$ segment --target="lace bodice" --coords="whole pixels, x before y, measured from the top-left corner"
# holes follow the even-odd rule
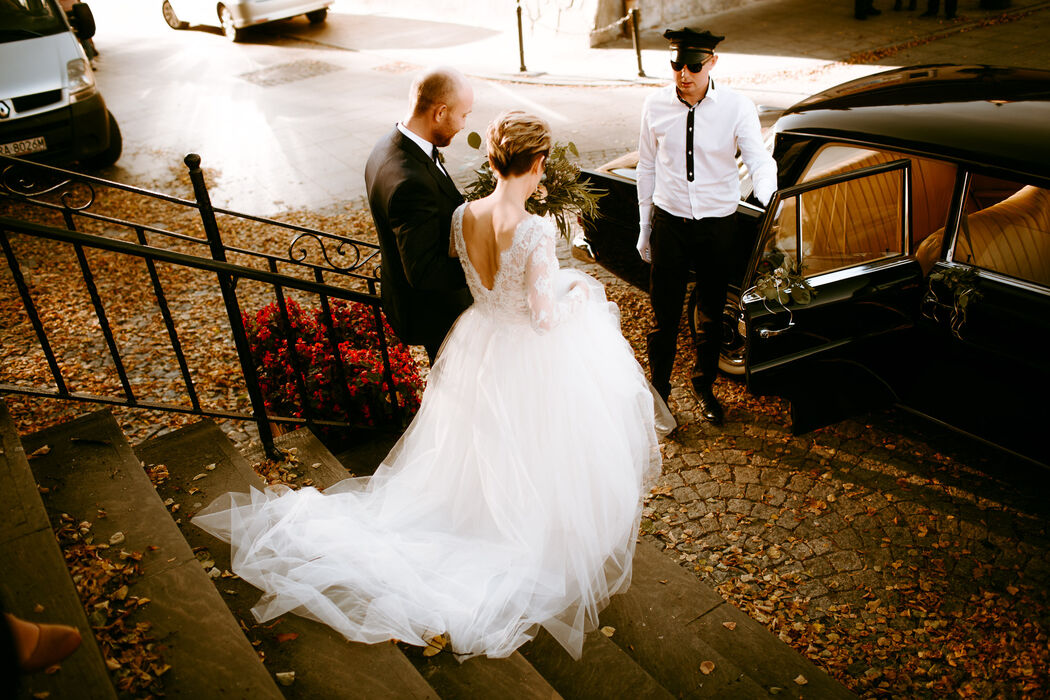
[[[511,245],[500,254],[499,265],[491,291],[483,285],[467,254],[462,231],[462,221],[466,203],[453,212],[452,231],[454,244],[477,309],[511,322],[529,322],[537,331],[544,332],[555,326],[567,317],[577,305],[587,298],[585,287],[574,285],[567,290],[556,290],[556,278],[559,267],[555,251],[556,232],[552,223],[538,216],[529,216],[519,223],[512,238]]]

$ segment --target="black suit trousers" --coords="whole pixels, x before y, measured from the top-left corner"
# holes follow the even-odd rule
[[[670,391],[670,379],[677,348],[677,338],[690,270],[696,271],[696,292],[701,321],[697,329],[692,379],[696,388],[710,387],[716,377],[721,346],[722,317],[726,299],[733,238],[737,229],[736,215],[695,220],[676,217],[656,207],[654,213],[650,243],[652,263],[650,278],[650,296],[655,324],[646,341],[653,388],[666,399]]]

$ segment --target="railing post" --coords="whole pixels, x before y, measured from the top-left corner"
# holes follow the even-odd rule
[[[262,443],[267,456],[274,459],[280,457],[275,446],[271,426],[266,416],[265,403],[258,381],[258,376],[250,350],[232,278],[227,273],[217,273],[218,280],[228,315],[239,360]],[[205,233],[207,237],[213,260],[226,262],[225,248],[222,242],[214,212],[200,166],[201,160],[200,155],[191,153],[185,159]]]
[[[520,66],[519,71],[522,72],[527,72],[524,56],[523,36],[522,17],[522,8],[519,0],[517,0],[516,10],[517,20],[517,28],[519,47]]]
[[[639,12],[638,8],[632,8],[630,12],[632,37],[632,41],[636,54],[638,66],[638,77],[646,77],[642,63],[642,57],[640,45]]]

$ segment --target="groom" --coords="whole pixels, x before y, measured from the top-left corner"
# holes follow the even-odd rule
[[[365,179],[372,216],[378,233],[381,256],[381,297],[385,315],[400,339],[407,344],[424,345],[432,366],[440,346],[457,316],[472,303],[459,260],[449,256],[451,216],[464,199],[439,160],[438,148],[447,146],[464,126],[473,104],[473,91],[461,72],[440,68],[429,71],[412,82],[409,114],[375,145],[366,166]]]

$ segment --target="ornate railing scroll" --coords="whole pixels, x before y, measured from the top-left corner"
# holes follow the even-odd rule
[[[379,245],[337,234],[211,206],[199,159],[193,153],[185,159],[194,188],[193,201],[11,157],[0,156],[0,240],[16,293],[33,323],[35,342],[48,358],[53,388],[0,381],[0,393],[5,392],[254,421],[267,453],[276,455],[270,423],[304,423],[347,427],[346,422],[267,414],[247,339],[237,290],[240,279],[261,283],[279,300],[287,290],[319,299],[331,326],[329,298],[353,301],[369,305],[377,328],[383,329],[378,288]],[[91,285],[92,259],[84,251],[96,251],[143,260],[151,277],[146,289],[126,289],[122,293],[151,294],[162,313],[170,347],[177,359],[190,402],[186,405],[137,398],[122,363],[119,343],[109,343],[108,350],[123,388],[123,397],[70,391],[64,378],[62,364],[54,359],[46,329],[21,270],[22,264],[12,236],[47,240],[76,250],[86,282]],[[164,280],[157,272],[158,264],[209,273],[219,284],[251,407],[250,411],[203,407],[196,395],[196,383],[181,349],[176,322],[168,307]],[[162,223],[137,221],[126,211],[109,212],[100,203],[106,190],[116,190],[153,207],[170,207],[171,219],[161,217]],[[269,251],[223,242],[223,231],[233,231],[247,222],[274,235],[262,238],[272,241],[287,235],[285,247]],[[385,337],[380,333],[381,355],[393,407],[401,405],[395,391]],[[108,339],[112,334],[105,319],[106,298],[95,299],[95,309]]]

